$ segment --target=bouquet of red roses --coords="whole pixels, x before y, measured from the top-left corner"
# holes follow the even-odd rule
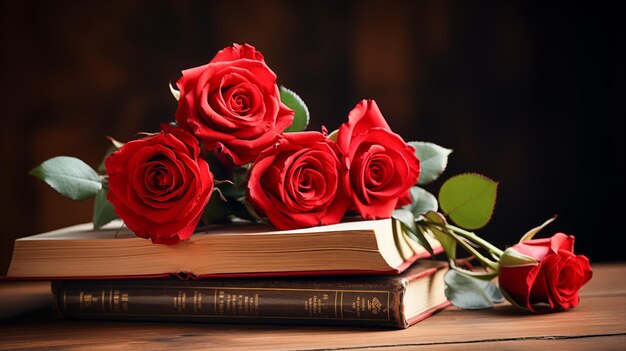
[[[364,219],[397,218],[407,233],[432,252],[425,237],[431,234],[442,243],[451,266],[446,278],[448,298],[458,307],[483,308],[502,300],[501,292],[513,303],[532,310],[569,308],[578,304],[577,290],[592,276],[587,258],[573,254],[573,237],[558,233],[550,239],[531,240],[540,227],[528,233],[519,244],[502,251],[467,230],[479,229],[489,221],[495,205],[497,183],[479,174],[463,174],[446,180],[436,197],[421,187],[439,178],[445,169],[451,150],[426,142],[407,142],[390,128],[374,100],[363,100],[348,113],[347,120],[331,133],[324,128],[320,131],[306,131],[310,113],[301,98],[291,90],[278,86],[276,74],[269,68],[260,52],[248,44],[234,45],[220,51],[208,64],[182,71],[182,77],[170,89],[178,103],[174,122],[162,124],[159,133],[143,133],[140,138],[124,143],[111,139],[113,144],[98,172],[76,158],[60,156],[46,161],[30,172],[73,200],[95,196],[93,227],[98,228],[118,217],[138,236],[151,239],[156,244],[175,244],[192,236],[201,221],[208,224],[243,220],[268,223],[282,230],[338,223],[347,216],[358,216]],[[457,246],[462,247],[483,264],[485,271],[467,270],[457,263]],[[500,289],[490,281],[499,276]]]

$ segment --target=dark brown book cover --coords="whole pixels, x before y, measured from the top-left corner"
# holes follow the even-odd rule
[[[401,274],[395,275],[280,278],[204,279],[182,281],[178,279],[75,280],[53,281],[52,288],[55,309],[61,318],[151,321],[166,321],[289,324],[324,324],[378,326],[405,328],[425,318],[448,305],[444,292],[443,274],[447,265],[440,261],[424,260],[416,263]]]

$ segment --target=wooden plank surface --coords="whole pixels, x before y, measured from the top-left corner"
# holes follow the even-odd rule
[[[437,350],[459,348],[470,350],[487,348],[494,349],[518,349],[527,347],[540,350],[559,348],[570,350],[597,349],[624,349],[626,334],[626,263],[594,265],[594,278],[581,291],[581,303],[577,308],[559,313],[532,315],[503,304],[491,310],[469,311],[450,308],[425,320],[406,330],[324,327],[169,323],[146,323],[82,321],[60,321],[55,319],[49,307],[17,317],[3,320],[0,324],[0,350],[9,350],[54,348],[64,350],[100,349],[109,350],[141,349],[162,350],[170,349],[185,350],[208,349],[230,350],[253,349],[257,350],[382,349],[389,350],[422,349]]]
[[[621,335],[615,336],[607,336],[576,338],[549,338],[529,339],[498,341],[487,341],[474,343],[452,344],[427,345],[393,346],[384,348],[385,351],[425,350],[442,351],[458,348],[463,348],[464,351],[487,350],[517,350],[550,351],[560,350],[567,351],[581,351],[596,350],[609,351],[613,350],[618,351],[623,351],[626,340],[626,336]],[[370,350],[372,348],[355,348],[349,350]]]

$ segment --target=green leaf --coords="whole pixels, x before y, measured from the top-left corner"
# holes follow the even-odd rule
[[[417,242],[423,247],[432,255],[434,256],[434,251],[431,246],[427,239],[421,231],[417,230],[415,223],[415,217],[409,210],[405,209],[397,209],[392,213],[392,217],[397,220],[402,224],[402,228],[407,235]]]
[[[409,231],[411,230],[406,231],[407,235],[423,247],[429,252],[431,256],[435,256],[435,253],[430,243],[426,237],[426,235],[431,235],[431,233],[430,232],[421,230],[421,228],[416,226],[414,231]]]
[[[444,148],[433,143],[427,142],[418,142],[415,141],[407,143],[415,148],[416,154],[420,161],[420,173],[417,185],[425,185],[435,180],[443,173],[447,166],[448,161],[448,157],[452,151],[451,149]]]
[[[444,280],[446,284],[445,291],[446,297],[454,306],[465,309],[482,309],[492,307],[494,303],[499,303],[505,301],[498,287],[489,281],[482,280],[465,274],[454,269],[450,269],[444,276]]]
[[[519,243],[530,240],[540,231],[549,224],[556,220],[556,216],[553,216],[555,217],[549,219],[539,226],[531,229],[520,239]]]
[[[413,214],[408,210],[404,209],[395,209],[392,214],[392,218],[393,218],[399,221],[404,225],[408,227],[414,231],[415,229],[415,218]]]
[[[442,229],[441,228],[445,228],[446,222],[444,217],[439,213],[430,211],[424,215],[425,221],[418,222],[418,227],[423,228],[433,234],[436,239],[440,242],[451,264],[454,264],[454,260],[456,259],[456,250],[457,244],[454,238]]]
[[[32,175],[43,180],[59,193],[73,200],[82,200],[95,195],[102,189],[102,183],[96,171],[79,159],[65,156],[59,156],[50,159],[44,162],[40,165],[29,172]]]
[[[422,215],[430,211],[438,211],[438,203],[436,197],[427,191],[417,186],[410,187],[411,204],[404,207],[405,208],[412,212],[415,217]]]
[[[294,92],[288,89],[281,85],[280,90],[280,98],[283,103],[295,111],[294,119],[292,123],[284,132],[297,132],[305,130],[309,122],[309,111],[306,105],[300,97]]]
[[[115,212],[112,204],[107,200],[108,186],[104,185],[100,191],[96,194],[95,199],[93,213],[93,228],[98,229],[102,227],[118,217]]]
[[[460,227],[471,230],[480,228],[486,225],[491,218],[495,206],[498,183],[488,178],[478,174],[472,173],[467,173],[452,177],[443,184],[439,193],[439,204],[444,213],[454,222]]]
[[[204,224],[211,224],[218,223],[223,221],[227,218],[228,214],[228,208],[227,203],[222,200],[220,196],[219,191],[214,190],[209,201],[204,209],[203,218],[206,223]]]

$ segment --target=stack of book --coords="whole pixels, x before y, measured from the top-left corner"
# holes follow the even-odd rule
[[[447,264],[429,259],[429,253],[402,230],[399,223],[393,219],[352,221],[329,226],[283,231],[260,225],[229,225],[213,227],[173,246],[153,244],[148,240],[137,237],[119,222],[114,222],[99,230],[91,230],[91,224],[79,225],[16,240],[11,262],[7,275],[7,279],[51,279],[54,308],[61,318],[160,321],[186,321],[252,323],[287,323],[385,326],[405,328],[448,306],[445,296],[443,277]],[[434,238],[430,243],[436,253],[443,249]]]

